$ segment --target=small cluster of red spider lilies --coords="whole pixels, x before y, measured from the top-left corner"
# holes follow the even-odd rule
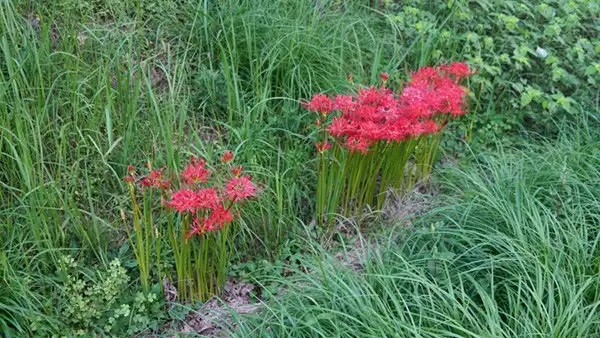
[[[162,201],[164,206],[174,209],[184,216],[193,215],[193,220],[190,224],[190,228],[186,238],[187,239],[194,235],[200,235],[213,231],[217,231],[222,228],[224,224],[234,221],[233,205],[243,202],[249,198],[256,197],[257,188],[248,175],[243,175],[243,166],[230,166],[235,155],[230,151],[226,151],[221,157],[221,164],[230,167],[231,179],[222,187],[214,185],[209,187],[208,182],[212,175],[211,171],[207,166],[206,160],[194,157],[188,162],[178,181],[180,185],[178,190],[171,190],[174,180],[165,178],[163,169],[151,169],[148,175],[142,178],[136,178],[135,169],[131,164],[128,168],[128,174],[125,178],[126,182],[132,184],[136,182],[143,188],[158,189],[166,193],[167,199]]]
[[[234,153],[227,151],[221,156],[221,165],[216,165],[211,168],[204,159],[192,157],[186,165],[185,170],[173,178],[168,178],[163,169],[154,169],[149,165],[149,173],[143,177],[138,177],[134,167],[130,164],[125,180],[128,186],[132,205],[133,226],[128,226],[128,220],[123,212],[123,218],[129,241],[137,258],[141,282],[144,289],[149,290],[154,270],[160,279],[164,277],[177,282],[179,297],[184,300],[198,300],[205,301],[215,294],[219,294],[226,281],[228,264],[231,252],[231,232],[235,233],[237,228],[230,226],[240,213],[240,205],[250,198],[258,196],[258,188],[244,172],[242,166],[233,166]],[[165,255],[171,255],[175,264],[176,277],[161,265],[160,260]],[[161,207],[156,208],[157,191],[160,195]],[[163,244],[169,245],[170,249],[165,252],[161,250]],[[155,217],[158,212],[162,217]]]

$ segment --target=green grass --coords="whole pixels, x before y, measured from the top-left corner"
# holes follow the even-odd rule
[[[472,165],[464,169],[451,169],[444,176],[445,206],[436,208],[417,220],[414,229],[395,228],[393,239],[382,243],[381,250],[371,251],[363,272],[355,272],[343,267],[330,255],[316,248],[314,257],[302,261],[309,273],[298,270],[293,278],[265,278],[262,283],[281,283],[287,292],[266,305],[261,313],[244,321],[239,336],[302,337],[442,337],[591,337],[600,334],[600,318],[597,314],[600,306],[600,238],[598,210],[600,203],[599,139],[597,134],[570,136],[559,141],[518,151],[506,149],[497,154],[478,154]]]
[[[565,1],[555,2],[563,35],[542,37],[541,29],[552,24],[538,14],[527,20],[521,7],[511,10],[508,2],[495,7],[495,1],[455,1],[451,7],[431,2],[411,1],[417,12],[391,1],[386,8],[373,1],[159,0],[124,2],[109,0],[0,1],[0,279],[0,331],[6,336],[73,334],[77,330],[62,319],[67,304],[65,275],[57,272],[62,256],[72,255],[82,271],[73,272],[91,284],[99,283],[111,260],[119,257],[132,280],[93,327],[98,333],[120,306],[135,303],[129,299],[141,288],[132,253],[127,246],[119,212],[127,206],[126,187],[122,179],[129,165],[180,168],[189,155],[212,157],[226,149],[235,150],[236,158],[262,187],[260,202],[246,207],[235,249],[236,272],[252,262],[266,269],[249,272],[264,286],[282,285],[290,291],[284,296],[268,302],[260,317],[241,321],[240,335],[309,336],[361,335],[366,336],[422,335],[541,336],[592,336],[598,333],[598,318],[591,316],[598,300],[598,216],[598,159],[597,119],[585,130],[565,132],[554,145],[538,145],[540,137],[525,133],[518,151],[501,148],[519,138],[505,132],[527,126],[520,116],[532,116],[545,127],[536,130],[564,130],[562,119],[585,124],[597,114],[596,73],[591,73],[599,37],[592,36],[598,11],[589,0],[573,12]],[[395,229],[385,250],[375,253],[364,274],[339,268],[310,236],[316,181],[312,132],[313,116],[302,109],[300,102],[319,92],[345,92],[349,73],[357,84],[377,83],[379,72],[390,71],[392,84],[400,85],[406,73],[423,65],[464,59],[481,69],[473,82],[475,114],[448,129],[462,133],[477,128],[474,138],[504,140],[496,153],[485,154],[475,145],[470,165],[443,175],[447,206],[417,220],[415,234]],[[538,41],[561,58],[549,67],[529,53],[530,68],[501,62],[500,54]],[[517,31],[503,31],[496,12],[518,15],[525,24]],[[280,276],[283,262],[303,263],[316,273],[300,273],[288,279]],[[443,143],[448,155],[464,147],[452,132]],[[144,329],[132,324],[133,311],[129,322],[122,318],[119,334],[131,334]],[[569,97],[573,113],[555,105],[561,92]],[[161,323],[177,315],[150,312],[141,314]],[[531,102],[521,107],[521,93],[532,94]],[[492,35],[498,48],[487,48],[484,39]],[[555,79],[552,72],[557,66],[567,72]],[[568,13],[579,15],[577,23],[566,20]],[[561,40],[576,47],[562,50]],[[526,7],[538,10],[533,2],[524,0]],[[481,35],[475,41],[467,35],[474,31]],[[539,97],[529,87],[544,91]],[[164,263],[170,264],[166,247]],[[417,29],[420,21],[429,29]]]

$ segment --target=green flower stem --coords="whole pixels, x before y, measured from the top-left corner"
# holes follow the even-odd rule
[[[344,192],[345,187],[346,173],[347,158],[346,154],[340,146],[336,145],[330,155],[329,162],[330,166],[329,175],[327,182],[327,185],[329,192],[326,197],[327,203],[327,209],[330,216],[328,219],[328,229],[331,233],[333,229],[333,224],[335,217],[332,215],[337,212],[339,208],[339,203]]]
[[[134,184],[128,183],[130,198],[132,202],[133,222],[134,234],[132,235],[125,223],[125,227],[129,241],[138,262],[138,268],[140,275],[140,279],[144,292],[149,292],[149,266],[148,247],[146,243],[148,239],[145,233],[145,229],[143,220],[144,216],[141,211],[137,202]],[[145,207],[145,198],[143,202]]]

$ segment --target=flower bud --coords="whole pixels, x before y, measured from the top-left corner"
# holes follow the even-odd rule
[[[228,150],[229,151],[225,151],[223,155],[221,157],[221,161],[223,164],[227,164],[231,162],[232,161],[234,157],[234,153]]]

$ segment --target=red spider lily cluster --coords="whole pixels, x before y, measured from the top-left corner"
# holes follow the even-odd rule
[[[436,67],[424,67],[411,75],[411,79],[398,96],[384,86],[390,76],[386,73],[380,74],[384,84],[380,88],[372,87],[359,89],[358,93],[353,95],[339,95],[332,97],[322,94],[315,95],[310,102],[306,104],[306,108],[319,114],[316,126],[320,128],[327,120],[327,116],[334,111],[339,112],[328,124],[322,141],[315,144],[318,152],[323,153],[331,146],[327,141],[327,134],[333,137],[351,151],[359,151],[364,154],[374,142],[383,141],[388,143],[405,141],[423,135],[435,133],[441,130],[449,118],[453,118],[465,114],[467,90],[460,86],[459,82],[472,74],[465,63],[453,63]]]
[[[232,241],[238,228],[231,223],[242,215],[240,207],[245,201],[258,195],[258,188],[244,172],[243,166],[233,166],[235,155],[232,151],[226,151],[220,157],[221,163],[212,165],[204,159],[193,157],[188,161],[180,174],[167,177],[167,170],[155,169],[148,162],[148,175],[138,176],[133,166],[128,166],[128,173],[124,178],[127,183],[131,200],[132,225],[128,227],[128,221],[123,211],[122,216],[129,241],[136,257],[142,285],[145,291],[149,291],[154,268],[159,279],[165,277],[177,283],[178,297],[183,300],[195,300],[206,301],[213,296],[220,294],[227,280],[227,269],[231,254]],[[173,258],[175,271],[163,268],[159,261],[163,255],[169,255]],[[163,244],[169,245],[171,250],[166,253],[160,250]],[[160,213],[164,217],[154,217]]]
[[[185,216],[191,215],[193,219],[186,237],[188,239],[195,234],[200,235],[220,230],[224,225],[232,222],[236,216],[232,211],[234,206],[250,198],[257,196],[257,188],[248,175],[243,175],[243,166],[230,167],[234,156],[233,152],[227,151],[221,157],[222,164],[230,168],[227,182],[222,186],[209,184],[212,172],[207,166],[206,160],[194,157],[190,159],[180,177],[174,181],[179,182],[179,189],[175,190],[171,189],[172,181],[164,178],[163,171],[155,169],[150,171],[149,175],[137,180],[133,166],[128,167],[128,174],[125,178],[126,182],[132,184],[136,182],[144,188],[154,188],[162,190],[168,200],[163,204]]]
[[[390,77],[388,73],[380,73],[382,86],[360,87],[354,94],[330,96],[323,94],[314,95],[311,101],[305,104],[306,109],[316,112],[318,116],[316,123],[317,130],[315,146],[320,160],[317,165],[316,219],[323,229],[326,221],[331,231],[335,214],[361,213],[367,206],[380,208],[384,205],[388,188],[393,188],[396,192],[409,191],[417,181],[427,182],[436,156],[442,130],[449,120],[466,113],[468,91],[460,85],[461,81],[469,77],[472,73],[464,62],[434,67],[424,67],[409,75],[410,79],[398,94],[386,87]],[[352,86],[353,80],[350,74],[347,79]],[[333,146],[333,151],[326,153]]]

